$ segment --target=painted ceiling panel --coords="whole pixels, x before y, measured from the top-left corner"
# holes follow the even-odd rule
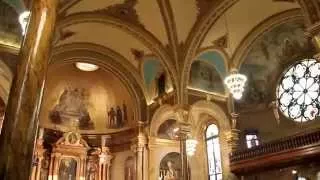
[[[68,14],[76,13],[79,12],[83,12],[96,10],[104,8],[114,4],[120,4],[124,2],[124,0],[109,0],[105,1],[99,0],[80,0],[78,3],[73,6],[68,10]]]
[[[253,28],[267,18],[277,13],[290,9],[299,8],[299,6],[297,3],[287,2],[275,2],[271,0],[260,1],[254,0],[241,0],[229,9],[220,19],[210,30],[201,47],[206,47],[212,45],[212,41],[227,33],[229,34],[228,39],[229,46],[227,50],[230,54],[233,54],[235,50],[240,43],[243,39],[251,30]]]
[[[184,42],[190,32],[190,31],[197,19],[197,14],[198,12],[196,4],[196,0],[170,0],[171,6],[173,10],[173,13],[176,26],[177,30],[178,38],[179,42]]]
[[[66,29],[70,31],[75,32],[75,34],[66,40],[59,43],[60,44],[69,44],[73,42],[85,42],[92,43],[105,46],[119,53],[130,61],[137,69],[139,65],[139,61],[137,61],[132,53],[132,48],[142,51],[147,54],[151,52],[141,43],[141,42],[125,32],[119,29],[101,24],[95,23],[83,23],[81,24],[74,25]]]
[[[135,7],[136,10],[139,17],[139,19],[146,29],[156,36],[163,44],[168,44],[168,40],[166,32],[164,23],[158,4],[155,0],[147,0],[143,1],[139,1],[139,2]]]

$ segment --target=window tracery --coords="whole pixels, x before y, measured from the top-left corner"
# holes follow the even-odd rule
[[[206,143],[207,149],[208,169],[208,179],[211,180],[222,180],[222,175],[221,156],[219,138],[219,132],[218,127],[214,124],[212,124],[208,126],[206,132]]]

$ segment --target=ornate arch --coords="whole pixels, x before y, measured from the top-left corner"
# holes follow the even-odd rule
[[[191,126],[195,128],[193,132],[193,135],[198,136],[199,133],[204,131],[205,128],[209,121],[212,122],[216,123],[219,128],[223,130],[231,130],[230,122],[227,116],[221,107],[209,101],[201,100],[192,105],[190,110],[189,121],[191,124]],[[213,121],[206,118],[201,118],[201,114],[206,114],[210,116],[215,119],[216,122]]]
[[[178,113],[176,107],[168,104],[164,104],[157,109],[152,118],[150,128],[150,136],[156,137],[157,135],[158,130],[161,125],[162,124],[169,119],[171,119],[175,120],[179,122],[182,122],[182,119],[180,113]]]
[[[122,82],[129,91],[129,94],[134,98],[134,102],[137,106],[135,110],[135,119],[139,120],[146,121],[146,115],[145,113],[147,105],[146,102],[144,89],[142,87],[141,80],[137,76],[138,74],[128,67],[124,66],[124,64],[130,66],[130,63],[125,63],[122,61],[127,61],[122,56],[111,50],[97,45],[84,43],[77,43],[70,45],[63,45],[53,50],[53,55],[50,61],[50,66],[54,66],[63,64],[74,63],[80,61],[84,62],[93,63],[97,65],[101,68],[109,71],[115,74]]]
[[[300,10],[301,9],[291,9],[274,15],[268,18],[253,28],[243,40],[235,51],[232,58],[232,63],[234,67],[240,69],[245,57],[247,56],[253,43],[260,37],[274,27],[286,22],[299,19],[303,20],[303,16]]]
[[[88,22],[92,22],[99,23],[112,26],[117,28],[129,34],[143,43],[146,47],[150,48],[151,51],[158,56],[161,62],[164,66],[170,77],[172,82],[173,82],[174,88],[178,87],[178,78],[172,58],[167,51],[160,41],[151,33],[142,27],[131,23],[126,22],[110,16],[97,12],[82,12],[69,15],[64,18],[57,24],[57,28],[59,29],[76,24]]]
[[[221,4],[216,5],[216,4],[209,10],[208,11],[207,15],[203,16],[200,20],[196,22],[187,38],[183,64],[181,74],[180,90],[179,95],[182,97],[179,97],[179,102],[183,102],[187,101],[187,95],[186,88],[190,71],[191,65],[193,61],[198,49],[206,36],[208,32],[213,25],[221,16],[226,11],[231,7],[237,2],[240,0],[225,0],[220,3]]]

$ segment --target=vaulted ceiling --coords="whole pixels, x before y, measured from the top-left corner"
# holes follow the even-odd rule
[[[158,60],[171,81],[173,88],[177,93],[176,101],[183,102],[184,93],[188,83],[191,64],[202,50],[210,48],[222,50],[225,54],[226,67],[232,66],[233,57],[235,52],[242,44],[244,40],[257,26],[269,18],[279,13],[301,8],[298,4],[292,1],[280,0],[210,0],[109,0],[105,1],[97,0],[60,0],[59,13],[53,53],[60,58],[65,58],[58,55],[70,50],[68,57],[77,56],[74,51],[72,55],[71,49],[86,50],[91,53],[108,55],[110,60],[118,63],[110,63],[110,65],[122,64],[124,73],[134,74],[134,79],[143,92],[147,95],[144,79],[143,65],[147,57],[153,57]],[[96,63],[100,63],[89,58],[87,60]],[[12,5],[19,4],[18,1]],[[299,14],[299,10],[295,12]]]

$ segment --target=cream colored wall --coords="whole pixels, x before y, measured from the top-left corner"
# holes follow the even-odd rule
[[[113,154],[114,157],[112,161],[111,172],[111,180],[125,180],[125,163],[126,159],[130,156],[134,156],[134,153],[132,151],[128,150],[129,151],[125,151],[116,153]]]

